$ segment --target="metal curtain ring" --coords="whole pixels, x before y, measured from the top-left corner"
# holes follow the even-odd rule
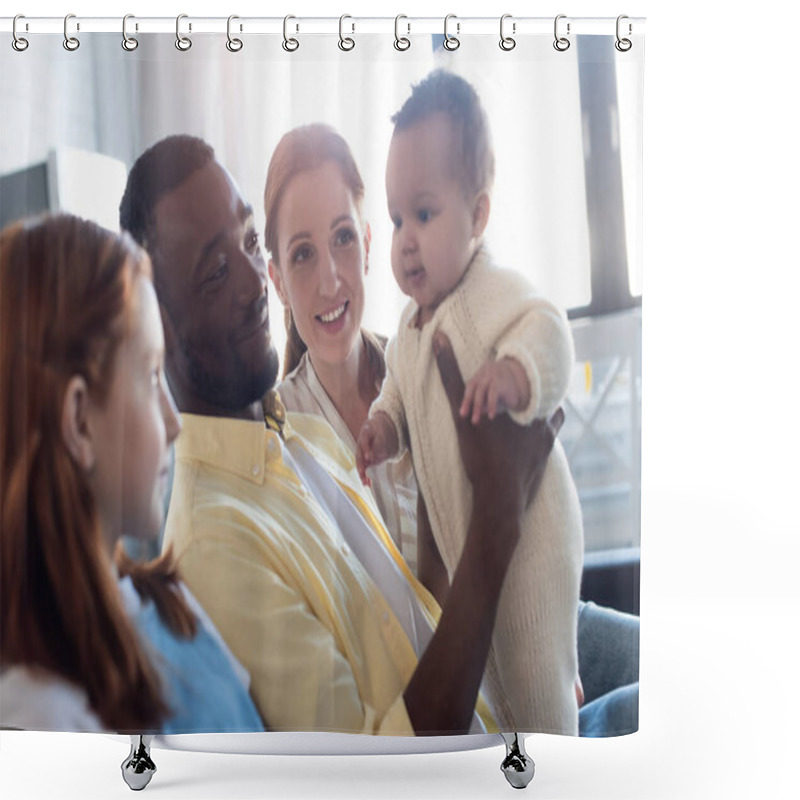
[[[70,19],[73,19],[77,16],[74,14],[66,14],[64,21],[64,39],[63,46],[67,51],[76,51],[80,45],[80,41],[75,37],[68,36],[68,23]],[[79,30],[79,25],[77,25],[77,30]]]
[[[231,36],[231,22],[235,19],[239,19],[238,15],[232,15],[228,17],[227,26],[227,37],[226,48],[231,52],[237,52],[241,50],[243,46],[242,40]]]
[[[282,46],[285,51],[289,52],[293,52],[298,49],[300,44],[298,40],[294,37],[290,38],[287,36],[288,22],[297,18],[291,15],[287,15],[284,19],[283,28],[283,39]],[[297,26],[297,30],[299,30],[299,26]]]
[[[180,30],[180,23],[182,19],[188,18],[188,14],[179,14],[176,19],[176,38],[175,45],[177,49],[184,52],[190,49],[192,45],[192,41],[190,38],[182,36]],[[188,28],[191,32],[191,23]]]
[[[12,46],[17,52],[23,52],[28,48],[29,44],[28,40],[23,37],[20,37],[17,32],[17,23],[19,19],[25,19],[24,15],[19,14],[13,18],[12,35],[13,33]]]
[[[448,23],[450,19],[455,19],[457,18],[455,14],[449,14],[445,17],[444,26],[444,39],[443,46],[449,51],[456,51],[460,46],[460,40],[455,36],[451,36],[448,31]],[[457,33],[460,32],[460,23],[457,23]]]
[[[127,36],[127,21],[135,16],[131,14],[128,14],[123,17],[122,28],[122,36],[123,36],[121,44],[122,48],[129,52],[136,50],[139,44],[138,39]]]
[[[555,40],[553,45],[555,49],[561,52],[566,51],[570,46],[570,41],[565,37],[559,36],[558,28],[560,20],[568,18],[564,14],[560,14],[555,17],[554,26],[554,34]],[[566,28],[567,36],[570,32],[570,24],[568,21]]]
[[[339,40],[338,45],[341,50],[348,51],[352,50],[355,46],[355,42],[353,38],[349,37],[343,37],[343,24],[345,19],[353,19],[349,14],[343,14],[339,20]],[[353,22],[352,27],[352,31],[355,32],[355,25]]]
[[[621,37],[620,33],[621,25],[621,21],[624,19],[628,19],[628,15],[620,15],[616,21],[616,35],[615,48],[621,52],[626,52],[630,50],[632,46],[632,43],[630,39]],[[632,27],[630,23],[628,25],[628,33],[632,33]]]
[[[402,14],[395,17],[395,36],[394,47],[399,51],[405,51],[409,49],[411,45],[411,40],[407,37],[399,37],[399,21],[402,19],[407,19],[406,15]],[[408,32],[410,35],[410,23],[407,23]]]
[[[503,14],[500,20],[500,38],[499,47],[506,52],[514,49],[516,45],[515,39],[509,36],[505,36],[504,29],[505,20],[513,18],[511,14]],[[516,33],[516,27],[515,23],[512,23],[512,32]]]

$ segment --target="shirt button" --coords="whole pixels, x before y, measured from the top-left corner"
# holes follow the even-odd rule
[[[341,552],[345,557],[349,556],[350,552],[349,547],[345,544],[344,543],[341,547]]]
[[[276,448],[276,444],[275,439],[271,438],[268,440],[267,447],[268,451],[270,454],[274,453],[274,452]]]
[[[384,611],[382,615],[382,619],[384,624],[388,624],[389,620],[389,615],[388,611]]]
[[[252,474],[254,477],[259,475],[260,471],[260,467],[257,465],[253,465],[252,470]]]

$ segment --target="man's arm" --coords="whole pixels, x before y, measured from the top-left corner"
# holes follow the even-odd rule
[[[417,493],[417,559],[419,580],[423,585],[434,597],[440,606],[444,606],[446,597],[449,590],[449,579],[446,568],[435,541],[422,492]]]
[[[447,337],[437,333],[433,340],[440,373],[450,404],[457,431],[464,466],[473,488],[473,512],[461,557],[436,631],[404,693],[407,712],[416,733],[431,735],[468,732],[490,645],[501,590],[520,536],[522,514],[538,489],[555,436],[563,421],[560,408],[549,422],[539,420],[523,429],[504,415],[490,421],[484,417],[477,426],[459,416],[459,409],[464,390],[464,384]]]

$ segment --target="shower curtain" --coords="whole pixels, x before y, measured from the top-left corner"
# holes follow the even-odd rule
[[[639,587],[641,402],[641,171],[644,40],[621,21],[605,20],[602,26],[555,20],[555,28],[506,18],[499,34],[466,20],[445,20],[440,31],[404,19],[383,20],[381,33],[345,18],[307,26],[302,19],[288,18],[256,33],[257,25],[232,19],[210,31],[178,21],[175,33],[135,31],[131,19],[125,36],[109,32],[28,33],[24,50],[3,42],[0,84],[0,222],[3,226],[40,213],[69,212],[118,231],[118,211],[130,168],[144,151],[169,135],[184,134],[205,140],[252,208],[254,230],[265,231],[264,186],[270,159],[284,133],[317,122],[334,128],[349,145],[365,186],[360,212],[370,231],[369,270],[364,277],[363,327],[381,337],[393,338],[408,300],[393,274],[392,243],[397,223],[387,205],[387,160],[395,131],[392,118],[419,84],[438,69],[460,77],[474,89],[488,119],[495,170],[483,247],[494,263],[512,271],[561,311],[575,348],[561,404],[567,416],[559,439],[580,509],[582,550],[577,557],[582,614],[598,607],[637,616]],[[505,711],[487,672],[479,702],[489,706],[473,730],[495,731]],[[578,652],[584,703],[617,688],[596,677],[600,670]],[[398,576],[416,570],[415,531],[405,527],[394,543]],[[638,678],[638,619],[636,641],[616,653],[605,671]],[[286,336],[281,299],[270,284],[269,297],[272,337],[278,353],[283,353]],[[154,558],[159,547],[128,541],[128,550],[139,558]],[[399,627],[413,640],[419,620],[413,613]],[[232,655],[253,673],[246,655],[231,643]],[[224,641],[226,623],[209,613]],[[428,635],[419,635],[416,657],[424,650]],[[570,635],[580,637],[581,616]],[[398,620],[404,614],[387,601]]]

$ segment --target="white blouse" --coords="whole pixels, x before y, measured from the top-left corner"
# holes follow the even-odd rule
[[[410,455],[407,451],[399,461],[386,462],[369,470],[373,495],[389,532],[413,573],[417,576],[417,487]],[[284,378],[278,389],[282,401],[287,410],[321,416],[328,422],[348,448],[355,454],[356,441],[320,381],[306,352],[295,370]]]
[[[0,716],[0,725],[7,729],[78,732],[97,732],[105,730],[100,720],[90,708],[86,694],[81,688],[48,671],[13,665],[0,673],[0,696],[2,700],[2,712]]]

